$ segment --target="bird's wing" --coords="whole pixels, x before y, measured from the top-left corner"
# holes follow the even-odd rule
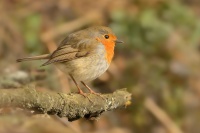
[[[74,36],[76,35],[70,35],[64,39],[58,47],[51,55],[48,61],[43,64],[42,66],[48,65],[54,63],[58,63],[70,61],[75,59],[87,56],[89,54],[89,50],[88,45],[91,45],[88,43],[92,43],[88,40],[90,39],[84,39],[82,40],[76,37]]]

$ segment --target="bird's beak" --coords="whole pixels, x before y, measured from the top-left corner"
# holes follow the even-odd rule
[[[122,41],[117,39],[116,41],[115,39],[115,43],[125,43]]]

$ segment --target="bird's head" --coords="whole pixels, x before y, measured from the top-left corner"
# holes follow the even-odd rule
[[[116,43],[123,43],[122,41],[118,40],[114,33],[113,32],[109,27],[101,26],[93,26],[95,27],[91,27],[88,29],[92,31],[90,32],[95,39],[99,42],[105,46],[106,53],[106,57],[109,64],[110,63],[114,55],[114,48]]]
[[[89,32],[93,34],[91,35],[96,38],[95,39],[99,41],[100,42],[101,42],[105,45],[115,45],[117,43],[123,43],[123,42],[117,39],[117,38],[111,29],[111,28],[103,26],[93,26],[95,27],[90,27],[90,30],[93,32]]]

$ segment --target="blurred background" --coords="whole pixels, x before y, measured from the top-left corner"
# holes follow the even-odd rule
[[[66,118],[59,119],[55,116],[41,115],[34,115],[29,112],[18,109],[0,109],[0,132],[33,133],[47,132],[70,133],[176,133],[200,133],[200,36],[200,1],[196,0],[89,0],[11,0],[0,0],[0,88],[5,89],[14,88],[18,88],[26,86],[34,86],[37,90],[44,91],[66,92],[67,93],[77,91],[72,81],[53,66],[39,67],[44,61],[36,61],[20,63],[16,63],[16,59],[26,56],[43,54],[48,53],[56,49],[57,45],[70,33],[94,25],[103,25],[111,27],[118,37],[126,43],[116,45],[114,60],[106,73],[94,81],[90,83],[91,87],[98,92],[107,93],[123,88],[127,88],[133,95],[133,100],[131,105],[124,109],[104,113],[98,121],[90,121],[82,119],[74,122],[68,122]]]

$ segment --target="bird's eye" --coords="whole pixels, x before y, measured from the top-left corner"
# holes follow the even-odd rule
[[[109,35],[107,35],[103,36],[107,39],[109,38]]]

